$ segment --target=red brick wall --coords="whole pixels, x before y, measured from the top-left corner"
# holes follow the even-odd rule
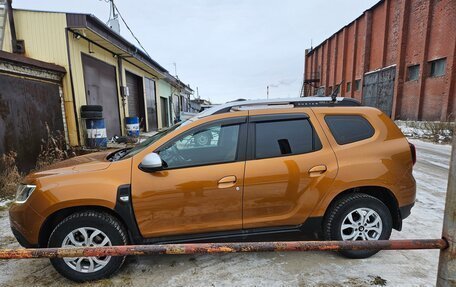
[[[456,48],[456,0],[382,0],[354,21],[329,38],[306,55],[306,66],[312,64],[305,73],[316,73],[320,65],[320,82],[316,84],[328,87],[344,81],[341,95],[361,100],[362,90],[354,92],[356,79],[362,79],[366,72],[371,71],[396,64],[396,78],[393,111],[393,117],[397,119],[428,120],[445,120],[451,115],[456,114],[456,62],[455,58]],[[444,76],[435,78],[429,77],[429,61],[439,58],[446,58],[446,70]],[[420,64],[420,70],[419,80],[407,81],[407,67],[414,64]],[[306,96],[314,95],[315,89],[307,89]],[[351,83],[352,90],[347,93],[346,88],[347,81]]]
[[[385,38],[385,6],[385,2],[382,2],[377,8],[372,11],[372,27],[371,48],[369,62],[367,66],[369,71],[373,71],[379,69],[383,67],[382,60],[383,62],[383,46]]]
[[[385,65],[390,66],[396,63],[399,51],[400,29],[401,13],[400,8],[403,1],[409,1],[407,0],[403,0],[399,1],[390,1],[388,16],[387,38],[386,47],[386,52]]]
[[[351,25],[346,28],[346,48],[345,59],[346,57],[345,66],[345,71],[344,78],[345,82],[343,84],[344,87],[342,95],[346,97],[352,97],[353,87],[353,81],[352,76],[354,72],[354,68],[353,64],[355,53],[355,26]],[[350,91],[348,92],[346,91],[346,87],[348,82],[350,82],[352,87]]]

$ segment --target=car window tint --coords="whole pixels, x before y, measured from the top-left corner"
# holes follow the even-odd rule
[[[264,158],[274,157],[305,153],[313,151],[316,145],[320,145],[319,140],[316,144],[316,136],[308,120],[304,119],[298,120],[288,120],[268,122],[260,122],[255,124],[255,158],[259,159]]]
[[[174,168],[210,164],[235,161],[238,143],[239,133],[239,125],[231,125],[227,126],[219,125],[215,125],[200,129],[190,134],[184,136],[166,145],[167,146],[158,152],[164,162],[168,165],[168,168]]]
[[[374,129],[372,126],[364,117],[356,115],[328,115],[324,117],[328,126],[336,141],[340,145],[342,145],[370,138],[374,135]]]

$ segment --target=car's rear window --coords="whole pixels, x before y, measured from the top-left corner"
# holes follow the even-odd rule
[[[374,135],[375,131],[371,124],[363,117],[359,115],[328,115],[324,117],[327,124],[337,143],[340,145],[348,144],[370,138]]]

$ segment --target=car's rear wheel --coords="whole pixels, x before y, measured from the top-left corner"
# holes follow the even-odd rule
[[[125,230],[119,221],[111,215],[101,212],[86,211],[75,213],[69,216],[57,225],[51,234],[49,240],[48,247],[60,247],[65,248],[107,246],[123,245],[127,244],[127,238]],[[108,277],[116,272],[123,264],[125,257],[116,257],[104,256],[102,257],[85,257],[55,258],[51,259],[51,263],[58,272],[67,278],[76,282],[80,282],[96,280]]]
[[[324,236],[326,240],[389,240],[392,229],[392,220],[390,212],[387,206],[377,198],[364,194],[355,193],[343,197],[330,206],[324,221]],[[375,254],[380,250],[345,250],[339,252],[343,255],[350,258],[366,258]]]

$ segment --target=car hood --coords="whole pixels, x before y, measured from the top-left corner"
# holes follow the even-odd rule
[[[109,150],[111,151],[106,151],[93,153],[85,155],[79,156],[56,163],[46,167],[42,169],[27,176],[27,180],[31,180],[42,177],[63,174],[68,174],[82,172],[87,172],[100,170],[107,169],[112,163],[106,159],[107,155],[113,152],[113,150]]]

